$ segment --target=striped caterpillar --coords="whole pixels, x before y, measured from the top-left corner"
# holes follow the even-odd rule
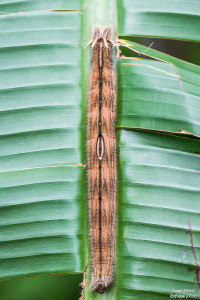
[[[112,49],[113,39],[111,29],[107,27],[100,27],[95,29],[92,41],[92,59],[90,77],[89,93],[88,112],[88,131],[87,135],[88,147],[88,181],[90,232],[91,273],[91,280],[90,289],[102,294],[106,289],[114,280],[115,252],[116,234],[116,204],[117,174],[115,121],[116,117],[116,98],[115,75],[113,66]]]

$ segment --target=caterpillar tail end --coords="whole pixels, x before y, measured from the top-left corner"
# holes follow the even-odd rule
[[[90,286],[90,290],[95,291],[98,293],[102,294],[106,291],[108,284],[108,278],[103,276],[103,277],[98,276],[98,277],[92,279]]]
[[[99,282],[98,285],[95,290],[97,293],[103,294],[105,292],[106,288],[107,288],[103,282]]]

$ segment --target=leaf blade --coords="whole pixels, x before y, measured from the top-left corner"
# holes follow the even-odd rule
[[[85,245],[82,237],[85,232],[85,225],[84,202],[80,200],[86,196],[82,189],[84,174],[84,167],[82,163],[82,154],[85,148],[80,143],[82,136],[80,131],[82,99],[81,60],[82,55],[81,38],[81,12],[49,12],[14,14],[7,16],[0,16],[1,30],[1,62],[1,119],[0,140],[1,144],[0,157],[0,208],[1,212],[0,225],[0,252],[1,278],[11,278],[42,274],[57,273],[80,272],[84,270],[85,250]],[[64,41],[65,36],[70,39]]]
[[[180,60],[152,49],[147,49],[143,46],[136,43],[127,42],[133,49],[154,58],[161,61],[154,61],[142,59],[120,59],[118,65],[119,75],[118,85],[119,97],[124,100],[120,102],[118,107],[119,115],[117,126],[126,127],[139,127],[158,130],[163,130],[175,132],[184,131],[199,135],[200,129],[199,111],[200,107],[199,103],[200,95],[200,67],[194,65]],[[128,87],[126,82],[128,82]]]
[[[185,289],[195,290],[198,296],[199,292],[194,279],[195,272],[194,259],[191,250],[190,238],[186,233],[188,229],[188,219],[192,224],[196,252],[199,262],[199,245],[198,241],[199,229],[198,219],[199,205],[198,199],[199,195],[198,171],[199,161],[199,140],[195,140],[152,132],[148,132],[120,129],[118,134],[120,153],[120,166],[119,179],[122,183],[119,188],[119,219],[118,256],[118,280],[120,284],[118,288],[119,298],[123,296],[127,299],[166,299],[176,289],[182,289],[181,295]],[[187,182],[186,187],[182,182]],[[146,172],[149,167],[150,173]]]
[[[118,27],[120,35],[128,35],[152,37],[178,39],[192,41],[199,41],[198,28],[200,24],[200,17],[199,13],[200,9],[200,4],[195,1],[172,1],[164,0],[166,1],[155,0],[150,2],[147,0],[140,2],[133,0],[123,0],[118,2],[118,10],[120,13],[118,17],[119,25]]]
[[[6,13],[11,13],[24,12],[31,11],[52,10],[78,10],[82,9],[82,1],[80,0],[76,0],[72,2],[71,2],[67,0],[62,1],[62,0],[53,1],[49,0],[44,1],[26,0],[20,1],[22,0],[17,0],[15,1],[4,1],[4,2],[0,4],[0,11],[5,14]]]

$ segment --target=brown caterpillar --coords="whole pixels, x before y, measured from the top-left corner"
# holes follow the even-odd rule
[[[95,29],[92,41],[92,59],[90,77],[88,113],[88,178],[89,200],[90,238],[91,266],[91,279],[90,290],[94,290],[99,293],[104,293],[107,287],[113,282],[114,278],[116,231],[116,200],[117,178],[116,143],[115,121],[116,117],[116,97],[115,74],[113,66],[112,50],[113,40],[111,28],[100,27]]]

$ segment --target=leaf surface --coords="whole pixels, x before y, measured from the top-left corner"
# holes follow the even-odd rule
[[[0,89],[1,97],[0,110],[0,208],[1,212],[0,225],[0,278],[6,278],[19,277],[31,275],[58,273],[81,272],[84,267],[85,248],[83,234],[85,234],[84,207],[85,192],[82,188],[85,173],[82,161],[84,147],[81,143],[82,134],[81,130],[82,114],[82,80],[81,59],[82,55],[81,36],[81,22],[82,14],[78,11],[67,11],[63,12],[42,12],[2,15],[0,19],[1,52]]]
[[[193,134],[199,135],[200,131],[200,67],[175,58],[152,49],[148,49],[145,47],[136,43],[125,42],[134,49],[158,60],[159,61],[136,58],[124,59],[119,59],[118,70],[119,74],[118,78],[118,94],[120,99],[118,109],[118,120],[117,125],[121,127],[138,127],[158,130],[162,130],[176,132],[189,132]]]
[[[50,10],[78,10],[82,9],[82,1],[80,0],[75,0],[71,1],[65,0],[55,0],[57,1],[47,0],[43,1],[39,0],[16,0],[12,1],[8,0],[4,0],[6,1],[1,1],[0,6],[0,12],[5,14],[6,13],[27,12],[33,11]]]
[[[194,295],[199,297],[200,293],[195,278],[195,269],[194,258],[191,248],[191,243],[188,221],[191,224],[195,250],[198,262],[200,261],[199,226],[199,193],[200,141],[166,134],[121,129],[118,134],[120,155],[119,168],[119,184],[118,199],[119,211],[118,260],[118,299],[167,299],[172,294],[178,294],[172,291],[176,289],[182,290],[181,295],[189,295],[183,289],[195,290]]]
[[[145,0],[141,1],[133,0],[118,0],[118,30],[120,35],[129,35],[151,37],[163,38],[178,39],[192,41],[200,41],[199,33],[200,21],[200,2],[193,0],[189,1],[175,0],[155,0],[151,1]]]

